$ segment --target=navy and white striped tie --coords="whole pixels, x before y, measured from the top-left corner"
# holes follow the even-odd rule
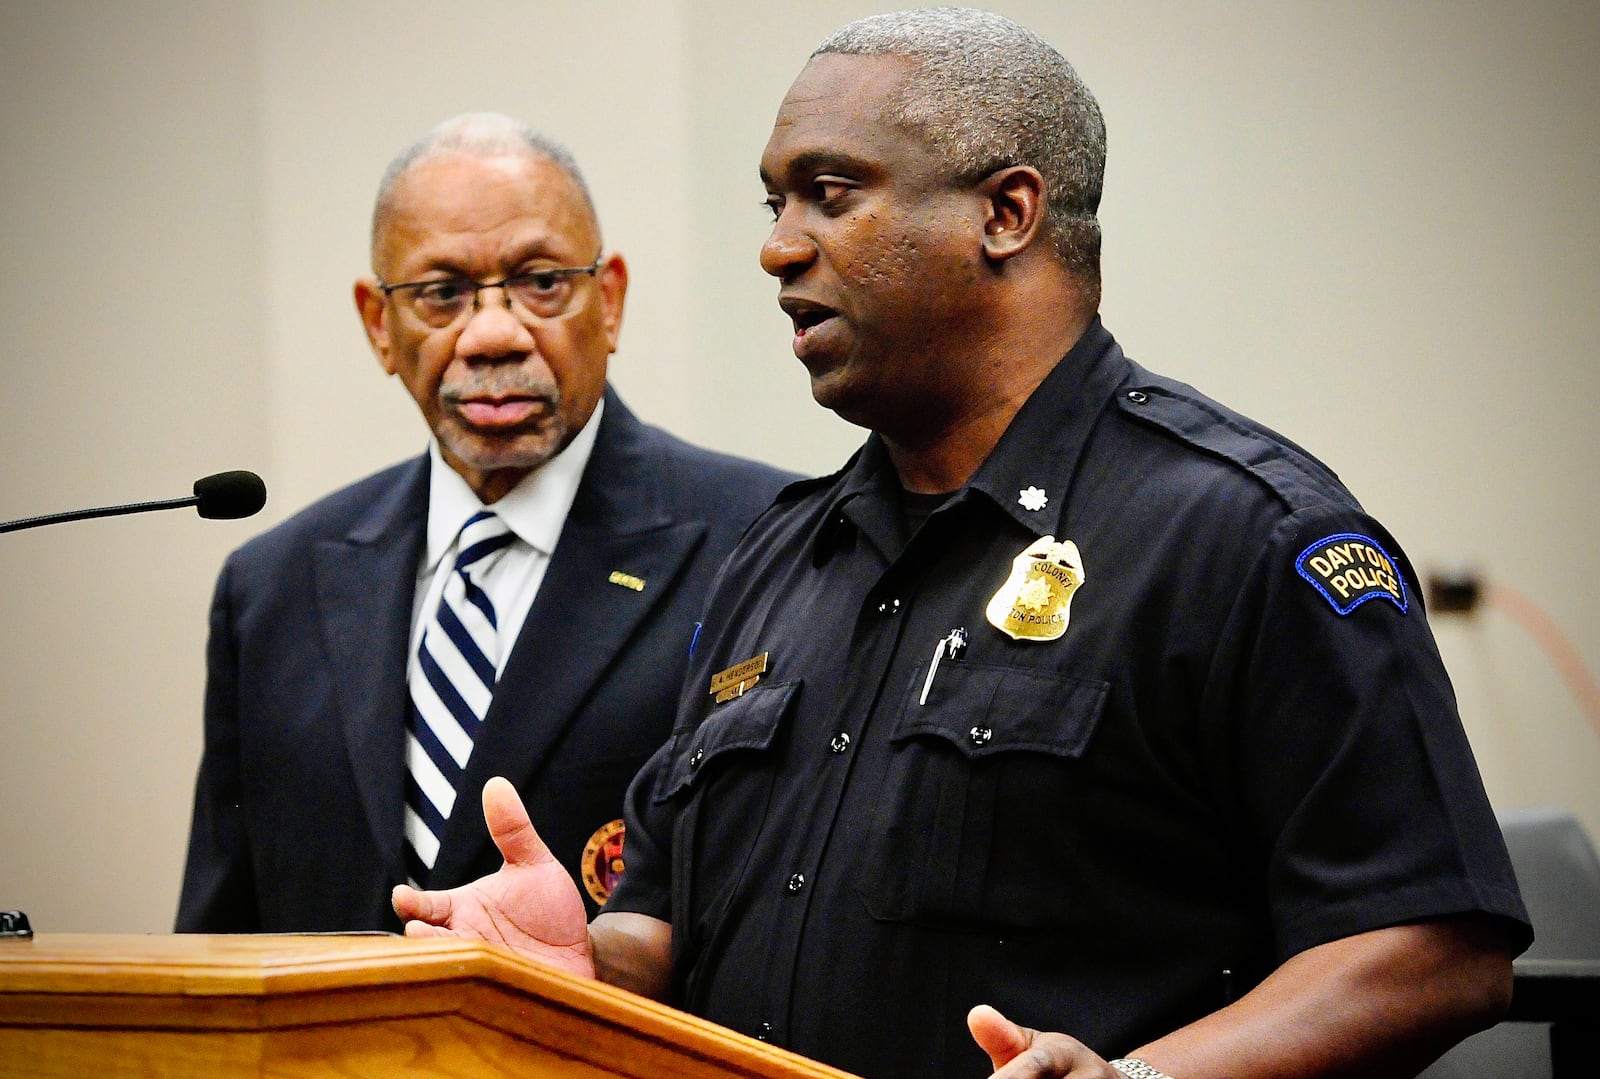
[[[426,886],[438,852],[440,839],[455,803],[459,783],[492,698],[498,655],[495,608],[478,582],[515,538],[497,515],[487,510],[475,514],[463,527],[457,541],[458,554],[442,590],[437,610],[423,632],[410,682],[411,709],[406,753],[407,775],[405,823],[407,873],[413,885]]]

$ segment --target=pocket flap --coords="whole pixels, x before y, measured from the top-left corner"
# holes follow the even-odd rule
[[[1030,751],[1070,758],[1080,757],[1093,737],[1109,691],[1109,683],[1048,671],[947,661],[941,664],[925,704],[919,704],[926,666],[917,672],[891,739],[897,743],[919,736],[934,736],[947,741],[972,759],[1000,753]]]
[[[719,757],[738,750],[770,750],[788,710],[791,700],[802,684],[800,680],[759,684],[735,699],[714,707],[697,727],[674,734],[669,766],[662,773],[653,796],[655,802],[664,802],[692,787]]]

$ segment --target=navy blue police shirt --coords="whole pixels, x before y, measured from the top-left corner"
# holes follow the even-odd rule
[[[633,783],[627,808],[626,875],[606,906],[671,921],[679,1005],[706,1018],[864,1076],[973,1076],[989,1069],[964,1026],[968,1009],[987,1002],[1023,1025],[1073,1034],[1108,1059],[1214,1010],[1297,952],[1344,936],[1423,918],[1477,910],[1501,917],[1514,944],[1531,939],[1514,878],[1404,555],[1327,468],[1281,437],[1128,360],[1098,320],[1028,400],[979,472],[909,535],[895,472],[875,435],[838,475],[791,486],[725,562],[707,609],[672,737]],[[1053,561],[1025,553],[1045,536],[1076,550]]]

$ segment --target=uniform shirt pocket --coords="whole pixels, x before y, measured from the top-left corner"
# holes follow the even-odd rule
[[[651,799],[658,805],[671,802],[672,826],[671,902],[675,956],[680,964],[714,938],[751,860],[771,809],[776,751],[802,681],[760,683],[737,698],[714,707],[696,727],[675,733],[666,766],[661,773]]]
[[[872,872],[862,876],[861,896],[876,919],[942,926],[1038,928],[1065,923],[1070,915],[1078,838],[1082,825],[1081,798],[1083,757],[1095,734],[1109,690],[1107,683],[1044,670],[945,661],[924,703],[920,703],[925,666],[906,688],[890,739],[883,798],[878,802],[867,845]]]
[[[730,756],[745,751],[768,752],[773,746],[793,698],[802,683],[798,680],[758,685],[733,700],[717,706],[695,727],[675,732],[668,767],[662,771],[652,799],[659,804],[701,786],[708,777],[717,773]]]

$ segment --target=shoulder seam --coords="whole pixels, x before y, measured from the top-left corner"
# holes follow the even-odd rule
[[[1343,490],[1334,472],[1289,439],[1253,425],[1203,396],[1182,394],[1154,380],[1138,388],[1146,398],[1142,401],[1125,392],[1118,394],[1119,411],[1137,423],[1163,432],[1196,451],[1245,473],[1268,490],[1292,513],[1319,502],[1335,501],[1324,488],[1327,483]],[[1187,408],[1204,416],[1209,421],[1263,451],[1262,460],[1253,461],[1243,454],[1229,452],[1225,446],[1209,443],[1148,405],[1158,398],[1177,408]],[[1283,470],[1272,470],[1261,466],[1277,460],[1287,467]]]

